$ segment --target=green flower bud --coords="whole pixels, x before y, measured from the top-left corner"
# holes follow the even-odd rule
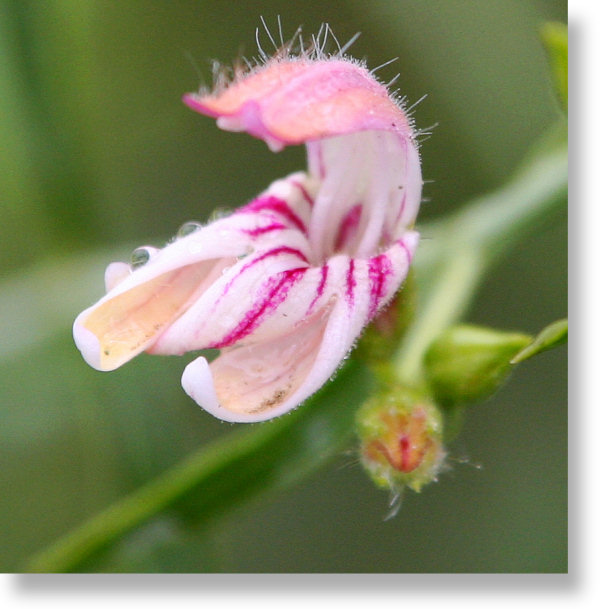
[[[531,337],[520,333],[510,333],[472,325],[459,325],[450,328],[441,334],[430,346],[425,356],[425,369],[429,386],[437,402],[446,407],[469,403],[484,399],[492,395],[504,382],[511,370],[511,358],[532,341]]]
[[[360,450],[361,462],[377,486],[391,490],[395,494],[399,494],[405,486],[419,492],[424,485],[435,480],[444,461],[445,453],[442,443],[442,417],[437,408],[428,400],[412,391],[401,389],[380,394],[365,403],[357,412],[357,429],[361,444]]]

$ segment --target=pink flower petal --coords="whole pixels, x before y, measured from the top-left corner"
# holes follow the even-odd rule
[[[230,84],[227,88],[212,94],[186,94],[183,101],[194,110],[218,118],[219,127],[233,131],[245,131],[272,144],[275,148],[365,130],[391,130],[410,137],[411,130],[405,115],[391,98],[385,87],[377,82],[365,68],[350,60],[338,59],[320,61],[298,58],[281,59],[275,58]]]

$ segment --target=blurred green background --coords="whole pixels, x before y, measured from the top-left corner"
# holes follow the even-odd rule
[[[291,149],[275,155],[249,136],[220,132],[211,120],[193,113],[180,102],[181,95],[211,81],[210,58],[227,62],[240,54],[255,55],[254,31],[262,14],[275,31],[278,14],[289,37],[301,23],[309,34],[326,20],[342,43],[362,31],[351,51],[374,67],[397,55],[399,60],[377,73],[384,81],[402,73],[396,84],[411,103],[428,94],[414,111],[418,127],[439,124],[421,148],[426,185],[422,219],[434,218],[503,183],[532,143],[559,114],[538,32],[544,20],[567,21],[565,0],[401,0],[277,2],[185,1],[0,0],[0,205],[1,315],[0,377],[0,569],[21,570],[27,557],[232,426],[215,420],[190,401],[180,388],[183,359],[142,356],[114,373],[101,374],[86,366],[71,341],[71,325],[75,315],[103,293],[103,269],[110,260],[127,259],[133,246],[165,243],[185,220],[207,218],[214,207],[238,207],[275,179],[304,166],[304,150]],[[153,520],[92,567],[101,571],[367,572],[558,572],[567,570],[567,433],[566,348],[527,361],[495,398],[469,412],[464,431],[451,450],[450,470],[420,495],[408,494],[397,518],[384,522],[387,496],[372,485],[351,454],[344,454],[290,491],[236,506],[209,528],[197,533],[181,530],[166,519]],[[468,320],[533,333],[567,312],[566,211],[545,223],[488,277]]]

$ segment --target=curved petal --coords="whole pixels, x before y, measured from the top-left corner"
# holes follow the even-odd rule
[[[316,312],[292,326],[288,326],[288,331],[270,339],[223,349],[220,356],[209,365],[204,358],[198,358],[187,365],[182,378],[182,386],[188,395],[214,416],[231,422],[258,422],[278,416],[293,409],[323,385],[340,365],[367,323],[391,298],[405,278],[418,240],[417,233],[408,233],[405,239],[395,244],[386,252],[370,259],[356,261],[346,256],[339,256],[329,261],[329,288],[323,290],[324,298]]]
[[[422,181],[418,153],[412,140],[404,138],[393,132],[377,131],[363,131],[307,144],[310,173],[320,176],[321,185],[316,195],[309,228],[309,238],[315,256],[326,257],[340,251],[359,257],[367,257],[380,248],[385,248],[398,239],[413,225],[420,205]]]
[[[422,181],[418,154],[410,122],[403,111],[386,89],[361,64],[341,58],[314,61],[307,56],[274,58],[211,94],[188,94],[183,99],[192,109],[218,118],[218,125],[224,129],[247,132],[264,140],[275,151],[286,145],[307,143],[310,173],[322,181],[316,200],[308,232],[314,255],[321,260],[338,252],[365,257],[380,247],[386,247],[413,225],[420,202]],[[351,238],[342,239],[333,227],[342,227],[354,217],[359,218],[358,225]]]
[[[232,264],[235,258],[218,258],[189,263],[181,267],[167,271],[143,282],[125,280],[97,304],[81,313],[75,321],[73,332],[75,342],[88,364],[99,370],[114,370],[136,355],[150,347],[163,330],[182,314],[199,293],[206,289],[228,264]],[[119,290],[126,283],[127,290]]]
[[[122,262],[114,262],[109,264],[105,271],[105,286],[106,292],[109,292],[130,275],[132,272],[131,266],[129,264]]]
[[[152,253],[148,262],[134,271],[126,263],[113,263],[106,268],[105,281],[108,292],[100,301],[80,314],[74,324],[73,333],[76,344],[89,364],[98,370],[113,370],[144,350],[156,353],[182,353],[187,350],[205,348],[219,339],[228,321],[235,323],[237,310],[242,316],[248,306],[240,296],[259,290],[261,276],[267,277],[292,268],[308,266],[308,250],[305,233],[315,184],[301,171],[272,184],[267,191],[234,214],[174,241],[161,250],[148,248]],[[233,281],[236,285],[230,296],[225,298]],[[212,322],[216,313],[221,324]],[[252,266],[253,273],[241,272]],[[217,310],[216,305],[223,299],[223,305]]]
[[[293,235],[289,235],[285,246],[276,245],[269,249],[259,251],[222,270],[221,276],[216,278],[200,298],[196,298],[190,307],[166,329],[152,348],[151,353],[170,354],[182,354],[188,351],[209,348],[223,348],[247,339],[251,335],[252,340],[259,340],[273,330],[273,314],[287,303],[290,291],[309,269],[307,259],[301,248],[293,246]],[[289,323],[279,311],[275,326],[288,326],[303,312],[292,309]]]
[[[74,340],[88,364],[99,370],[113,370],[152,345],[161,333],[188,309],[226,270],[234,265],[254,247],[257,238],[247,233],[271,221],[258,214],[245,214],[227,218],[171,243],[151,257],[144,266],[126,274],[123,263],[112,263],[107,269],[105,278],[109,292],[94,305],[81,313],[75,321],[73,329]],[[262,239],[268,242],[268,235]]]
[[[307,144],[309,174],[298,173],[274,183],[266,192],[228,217],[156,251],[148,249],[137,261],[149,260],[136,270],[121,262],[110,265],[105,274],[106,296],[79,316],[74,325],[75,340],[88,363],[101,370],[113,370],[143,350],[172,355],[205,348],[221,349],[221,355],[209,365],[203,357],[189,363],[181,380],[186,391],[205,408],[225,421],[261,421],[289,411],[317,390],[334,373],[367,323],[385,306],[405,278],[419,236],[411,231],[420,202],[422,181],[418,153],[410,121],[392,94],[361,64],[340,55],[327,57],[321,52],[293,54],[288,46],[277,56],[211,92],[185,95],[184,101],[193,109],[216,118],[220,128],[247,132],[264,140],[274,151],[290,144]]]
[[[202,357],[188,364],[182,376],[182,385],[185,391],[208,412],[221,419],[234,422],[256,422],[272,418],[290,410],[322,384],[329,377],[325,377],[319,382],[310,382],[309,374],[315,367],[316,357],[330,318],[323,311],[302,323],[289,333],[272,340],[239,347],[224,349],[219,357],[208,366]],[[335,370],[340,360],[335,355],[331,371]],[[307,381],[313,388],[306,393]]]

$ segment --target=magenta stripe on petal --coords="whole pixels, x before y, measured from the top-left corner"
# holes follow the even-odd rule
[[[317,302],[321,297],[323,295],[327,280],[329,269],[330,268],[326,265],[321,268],[321,276],[317,291],[307,310],[307,315],[311,313],[314,307]]]
[[[290,254],[299,258],[308,265],[308,260],[301,250],[287,246],[281,246],[267,251],[252,259],[242,267],[236,275],[231,278],[227,284],[226,284],[220,297],[216,300],[215,305],[227,294],[234,283],[239,277],[258,263],[269,257],[284,254]]]
[[[306,189],[300,182],[296,180],[292,180],[291,182],[295,187],[299,189],[303,197],[310,206],[313,207],[314,205],[314,200],[310,195]]]
[[[335,250],[338,251],[345,249],[348,243],[355,235],[359,224],[362,212],[362,204],[357,204],[350,209],[342,221],[335,241]]]
[[[354,275],[354,270],[355,264],[354,259],[351,258],[349,261],[348,271],[346,277],[346,297],[351,307],[355,306],[354,305],[354,292],[356,285],[356,279]]]
[[[288,228],[283,224],[278,222],[274,222],[266,226],[256,228],[252,229],[244,229],[243,232],[250,236],[255,237],[265,233],[274,231],[279,230],[284,230]]]
[[[274,196],[267,196],[263,197],[260,197],[251,202],[240,211],[246,212],[260,212],[266,210],[274,211],[275,212],[284,218],[295,227],[305,234],[307,230],[305,224],[297,214],[291,209],[286,201]]]
[[[373,318],[377,312],[380,303],[385,294],[385,287],[387,279],[393,273],[393,269],[390,259],[384,254],[383,254],[369,260],[370,301],[369,304],[369,320]]]
[[[242,272],[268,257],[283,254],[290,254],[296,256],[308,264],[308,260],[304,253],[301,250],[287,246],[281,246],[267,251],[252,260],[242,268],[240,272]]]
[[[259,301],[254,303],[253,307],[249,310],[239,324],[221,340],[215,343],[211,344],[209,348],[222,348],[230,346],[238,342],[251,333],[271,314],[285,301],[290,290],[293,286],[304,274],[308,269],[306,267],[288,270],[275,276],[269,278],[264,286],[265,296]]]

